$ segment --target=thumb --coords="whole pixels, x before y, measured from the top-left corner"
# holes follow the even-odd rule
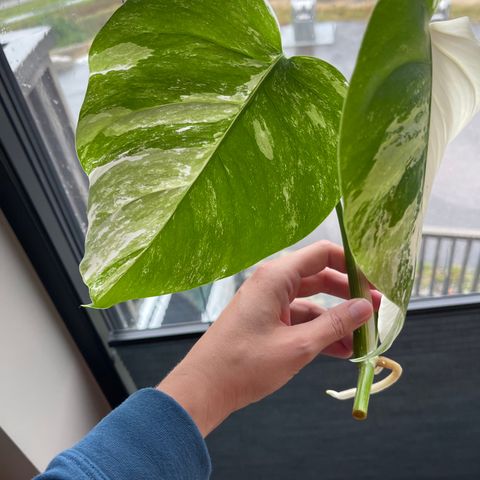
[[[366,299],[354,299],[345,302],[337,306],[330,309],[312,321],[293,327],[298,329],[302,328],[310,340],[314,345],[315,354],[317,354],[333,343],[347,336],[369,320],[373,313],[372,305]]]

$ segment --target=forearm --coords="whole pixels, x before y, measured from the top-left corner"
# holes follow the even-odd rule
[[[53,460],[45,473],[38,476],[36,480],[84,480],[101,479],[130,480],[136,478],[144,480],[163,479],[208,479],[211,469],[209,456],[203,439],[194,422],[179,404],[165,394],[153,389],[144,389],[133,395],[98,424],[85,438],[72,448],[62,453]]]
[[[158,390],[167,394],[173,398],[186,410],[197,426],[204,438],[238,408],[235,402],[236,396],[232,388],[228,387],[228,381],[233,373],[234,369],[218,349],[223,347],[225,342],[217,338],[217,332],[222,331],[220,318],[197,343],[188,354],[157,387]]]

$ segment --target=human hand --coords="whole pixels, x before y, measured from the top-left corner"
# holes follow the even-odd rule
[[[174,370],[158,385],[158,389],[168,394],[185,408],[205,436],[233,412],[265,397],[280,388],[320,353],[347,359],[352,353],[352,332],[368,320],[373,313],[371,304],[365,300],[350,300],[328,310],[302,298],[322,292],[343,298],[349,298],[348,280],[345,273],[345,261],[342,248],[329,242],[321,241],[303,249],[261,265],[243,285],[221,315]],[[380,301],[380,294],[372,289],[372,299],[376,309]]]

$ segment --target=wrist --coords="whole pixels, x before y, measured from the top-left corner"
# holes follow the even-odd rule
[[[197,368],[193,368],[187,365],[180,363],[156,388],[170,396],[182,406],[190,416],[198,428],[204,438],[234,411],[233,403],[229,401],[217,382],[213,381],[211,376]]]

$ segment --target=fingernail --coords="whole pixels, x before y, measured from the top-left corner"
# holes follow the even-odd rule
[[[372,313],[372,307],[370,303],[365,299],[360,299],[351,301],[348,307],[349,312],[352,318],[356,323],[361,324],[365,323],[370,317]]]

